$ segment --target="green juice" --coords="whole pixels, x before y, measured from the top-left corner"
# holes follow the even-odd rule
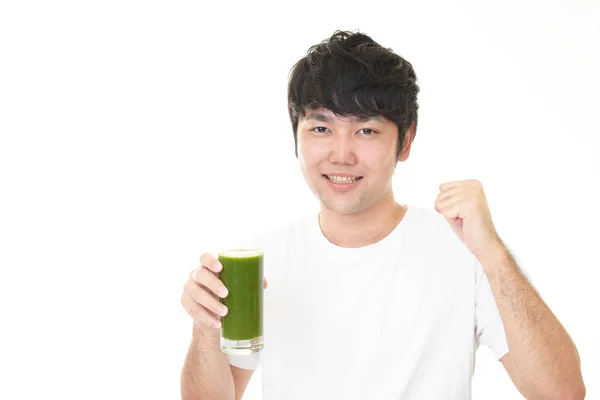
[[[234,341],[249,340],[262,337],[263,333],[263,272],[264,254],[262,250],[234,250],[219,253],[219,261],[224,265],[219,277],[229,291],[228,296],[220,300],[228,309],[228,314],[221,318],[222,324],[221,336],[226,339]]]

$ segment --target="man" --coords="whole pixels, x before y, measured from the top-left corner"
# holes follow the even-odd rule
[[[265,350],[252,356],[227,356],[219,349],[219,316],[226,313],[217,299],[228,295],[217,275],[222,267],[211,253],[202,255],[200,265],[185,285],[181,303],[194,320],[193,338],[183,369],[181,386],[184,399],[240,399],[256,367],[262,365],[264,399],[469,399],[476,348],[480,343],[487,346],[502,363],[521,394],[532,399],[583,399],[585,394],[578,353],[568,334],[525,277],[496,232],[481,183],[475,180],[442,183],[433,211],[396,203],[391,182],[397,162],[407,161],[416,132],[419,88],[411,64],[362,33],[337,32],[328,40],[314,47],[294,67],[289,80],[288,103],[298,160],[307,184],[320,201],[320,214],[297,219],[263,238],[268,288],[265,292]]]

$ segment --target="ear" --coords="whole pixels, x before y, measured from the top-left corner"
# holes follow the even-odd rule
[[[401,162],[406,161],[408,158],[410,154],[411,147],[414,137],[416,133],[416,126],[415,122],[413,122],[410,127],[407,131],[404,140],[403,148],[402,149],[398,159]]]

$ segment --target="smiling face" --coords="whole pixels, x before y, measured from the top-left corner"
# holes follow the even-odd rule
[[[414,128],[406,134],[405,145],[399,157],[396,157],[398,134],[398,128],[395,123],[381,116],[368,118],[346,117],[338,117],[327,109],[320,108],[315,110],[308,110],[305,116],[299,120],[297,133],[298,141],[298,157],[303,175],[310,188],[320,201],[322,206],[333,212],[343,215],[358,213],[376,205],[390,195],[393,200],[392,187],[392,177],[398,160],[403,161],[408,158]]]

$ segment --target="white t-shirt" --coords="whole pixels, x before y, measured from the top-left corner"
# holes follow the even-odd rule
[[[265,249],[265,274],[270,286],[264,291],[264,349],[253,356],[229,356],[230,364],[247,369],[262,367],[263,400],[320,399],[425,399],[463,400],[471,398],[471,379],[474,371],[475,353],[479,344],[489,347],[498,360],[508,352],[503,325],[487,279],[480,264],[456,236],[442,215],[419,207],[409,206],[405,216],[393,232],[377,243],[359,248],[343,248],[330,243],[321,232],[317,213],[299,219],[275,231],[261,244]]]

